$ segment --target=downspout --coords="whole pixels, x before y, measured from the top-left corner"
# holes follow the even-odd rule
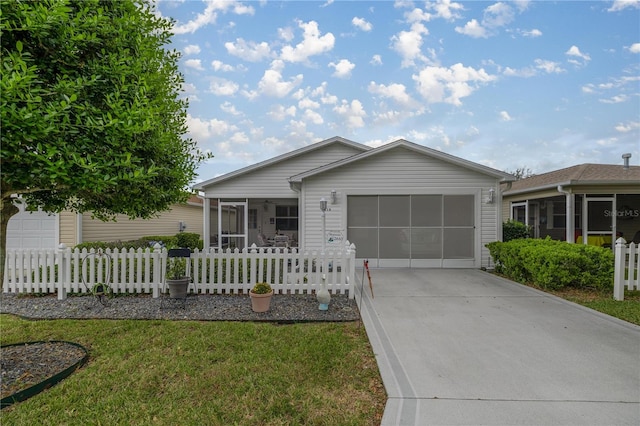
[[[303,209],[304,203],[302,189],[302,183],[289,180],[289,185],[291,190],[299,194],[298,197],[298,247],[304,247],[305,235],[303,222],[302,217],[304,217],[305,213]]]
[[[565,190],[562,185],[558,185],[557,188],[558,192],[565,194],[566,200],[566,230],[565,241],[571,243],[575,243],[575,198],[573,194],[569,191]]]

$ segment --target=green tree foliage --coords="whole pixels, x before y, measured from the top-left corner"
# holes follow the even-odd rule
[[[5,254],[7,221],[17,210],[10,198],[12,194],[20,194],[30,206],[53,212],[67,209],[80,212],[91,211],[98,218],[108,220],[118,213],[145,218],[166,209],[173,203],[187,200],[185,189],[192,181],[197,167],[206,157],[198,150],[195,141],[186,138],[186,101],[180,98],[183,79],[178,70],[179,52],[165,49],[171,38],[171,22],[155,15],[145,0],[49,0],[31,1],[14,0],[2,2],[0,23],[1,53],[1,142],[2,260]]]

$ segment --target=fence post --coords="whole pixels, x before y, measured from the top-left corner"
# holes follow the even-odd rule
[[[614,299],[620,301],[624,300],[625,279],[626,261],[626,250],[627,252],[626,240],[621,237],[616,240],[614,263],[615,261],[614,280]]]
[[[162,255],[161,257],[162,249],[160,243],[155,243],[153,247],[153,252],[152,256],[153,262],[153,281],[152,286],[153,298],[159,298],[159,289],[162,282]]]
[[[70,281],[70,272],[67,263],[67,255],[68,251],[66,245],[63,243],[61,243],[56,254],[58,267],[58,278],[56,283],[57,287],[57,296],[58,300],[66,300],[67,296],[66,283]]]
[[[355,299],[355,268],[356,248],[355,244],[351,243],[351,245],[347,239],[346,243],[348,248],[347,255],[348,253],[348,262],[349,266],[348,271],[347,282],[349,294],[349,299]]]

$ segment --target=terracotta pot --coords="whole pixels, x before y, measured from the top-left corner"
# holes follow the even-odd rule
[[[252,304],[252,308],[254,312],[264,312],[269,311],[271,298],[273,294],[273,289],[270,293],[262,294],[257,294],[250,291],[250,296]]]

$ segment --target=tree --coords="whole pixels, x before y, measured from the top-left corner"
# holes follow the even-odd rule
[[[525,167],[521,167],[519,168],[518,168],[514,171],[508,171],[508,172],[516,177],[516,180],[519,180],[534,176],[535,175],[532,171],[531,169]]]
[[[31,1],[14,0],[2,3],[0,20],[1,60],[1,213],[0,280],[4,275],[7,222],[18,210],[12,202],[12,194],[19,194],[30,207],[52,212],[67,210],[79,212],[91,211],[95,217],[108,221],[119,213],[134,217],[147,218],[177,202],[186,201],[186,189],[195,177],[197,166],[207,157],[198,150],[195,141],[186,138],[186,101],[180,98],[183,79],[178,70],[179,52],[164,48],[170,42],[172,22],[155,15],[146,0],[49,0]]]

